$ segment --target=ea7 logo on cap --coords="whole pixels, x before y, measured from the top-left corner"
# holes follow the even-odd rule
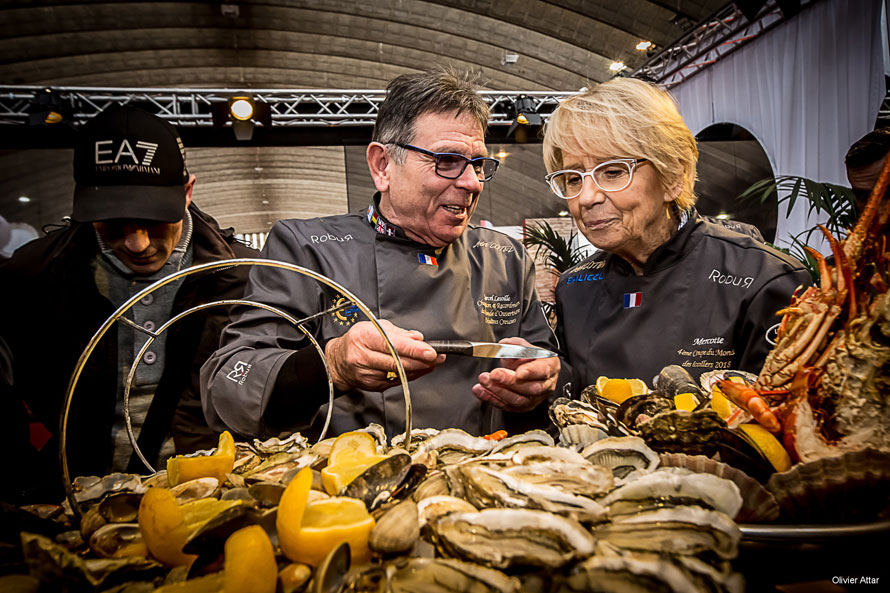
[[[152,161],[157,150],[158,144],[149,142],[141,141],[136,141],[136,148],[140,149],[145,151],[140,161],[134,149],[127,139],[123,139],[119,146],[115,151],[114,140],[95,141],[95,163],[97,166],[102,165],[119,165],[123,159],[127,165],[131,159],[133,165],[145,167],[150,167]],[[145,172],[155,172],[150,169]],[[161,173],[158,168],[157,173]]]

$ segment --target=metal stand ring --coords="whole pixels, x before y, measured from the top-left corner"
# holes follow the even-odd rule
[[[157,471],[145,457],[138,445],[132,426],[129,405],[129,397],[135,376],[136,370],[146,352],[155,339],[161,336],[168,328],[181,319],[191,314],[211,307],[238,304],[258,307],[277,314],[299,328],[314,346],[323,362],[328,381],[329,395],[328,402],[329,406],[324,425],[318,440],[324,440],[330,423],[333,409],[334,389],[327,360],[319,343],[303,325],[300,321],[287,313],[275,307],[257,302],[237,299],[216,301],[195,306],[174,316],[155,331],[149,331],[134,324],[134,327],[150,336],[137,354],[130,369],[124,391],[124,408],[125,422],[129,441],[135,452],[150,473]]]
[[[82,516],[75,497],[67,461],[67,425],[74,392],[81,374],[89,358],[102,338],[113,324],[145,295],[160,287],[186,276],[201,272],[245,265],[253,265],[290,270],[314,279],[337,291],[361,310],[370,322],[376,327],[396,364],[396,368],[402,385],[406,412],[406,429],[405,448],[410,447],[412,418],[412,407],[408,382],[404,368],[394,347],[376,317],[365,304],[350,291],[338,283],[315,271],[285,262],[254,258],[241,258],[207,263],[185,269],[165,277],[150,285],[123,303],[103,324],[92,337],[79,358],[70,380],[62,407],[59,436],[59,453],[63,482],[67,499],[75,518],[79,522]]]

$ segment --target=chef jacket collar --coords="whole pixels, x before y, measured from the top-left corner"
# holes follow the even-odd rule
[[[377,233],[388,236],[407,240],[411,240],[407,235],[402,228],[388,221],[382,214],[379,209],[379,203],[381,195],[378,191],[374,196],[372,202],[368,207],[366,214],[366,218],[368,222],[374,229]]]
[[[701,235],[692,232],[702,221],[695,208],[691,208],[680,213],[680,222],[677,232],[651,254],[644,266],[644,275],[652,274],[670,267],[674,265],[685,257],[697,244],[701,239]],[[607,259],[607,266],[611,267],[620,272],[630,275],[634,274],[633,269],[627,261],[614,254],[608,254]]]

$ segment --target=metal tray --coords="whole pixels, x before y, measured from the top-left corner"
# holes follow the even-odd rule
[[[739,524],[743,541],[760,542],[766,542],[811,543],[815,541],[831,540],[854,537],[873,536],[882,534],[890,536],[890,520],[884,520],[875,522],[855,524],[823,525],[773,525]]]

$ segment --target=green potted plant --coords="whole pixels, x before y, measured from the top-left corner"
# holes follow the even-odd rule
[[[811,180],[803,177],[786,175],[773,178],[767,178],[753,184],[738,196],[740,200],[753,200],[763,203],[771,199],[777,199],[779,192],[787,192],[784,196],[778,199],[778,203],[787,202],[787,213],[789,214],[799,199],[807,200],[808,214],[827,214],[828,218],[822,225],[836,238],[843,238],[855,224],[859,214],[857,209],[855,196],[852,189],[844,186]],[[819,279],[818,264],[812,256],[804,249],[813,239],[814,232],[818,240],[822,235],[815,226],[791,237],[791,249],[786,249],[771,245],[802,261],[817,283]]]

